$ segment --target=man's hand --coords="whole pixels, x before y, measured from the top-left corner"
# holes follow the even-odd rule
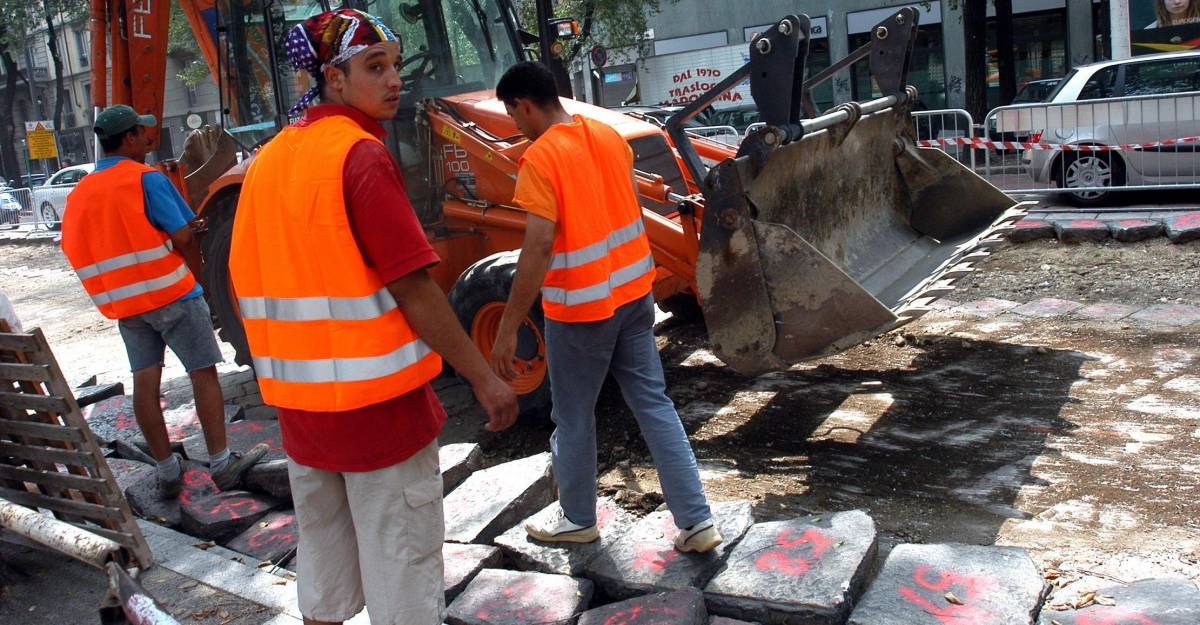
[[[477,399],[489,418],[488,423],[484,425],[484,429],[491,432],[499,432],[506,429],[514,424],[518,416],[519,410],[517,396],[508,384],[496,376],[489,374],[484,380],[472,387]]]
[[[490,358],[490,364],[493,371],[504,380],[510,382],[516,379],[519,373],[514,365],[516,355],[517,337],[515,332],[500,332],[493,346]]]

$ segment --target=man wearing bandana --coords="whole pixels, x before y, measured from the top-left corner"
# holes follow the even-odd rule
[[[299,606],[307,624],[339,623],[367,607],[373,625],[431,625],[442,622],[444,525],[437,439],[446,415],[428,382],[440,372],[442,357],[470,382],[489,419],[484,429],[501,431],[516,421],[516,395],[492,371],[457,323],[443,293],[425,271],[438,261],[408,201],[398,167],[380,140],[386,134],[378,121],[394,118],[399,104],[401,42],[377,17],[343,8],[314,16],[289,31],[285,46],[293,66],[310,72],[316,84],[289,113],[304,115],[259,150],[246,174],[233,229],[230,271],[264,401],[278,408],[299,531]]]

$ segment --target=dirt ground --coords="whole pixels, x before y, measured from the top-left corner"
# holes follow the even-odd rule
[[[708,493],[715,500],[751,499],[759,521],[793,516],[803,511],[866,509],[878,525],[885,550],[898,542],[956,542],[1027,547],[1041,566],[1065,569],[1082,585],[1165,575],[1200,576],[1200,332],[1116,322],[965,317],[952,310],[933,314],[906,328],[835,356],[750,380],[735,375],[706,350],[703,326],[664,321],[658,331],[669,389],[694,444]],[[961,302],[993,297],[1025,302],[1048,296],[1087,302],[1200,304],[1200,245],[1175,246],[1161,239],[1144,243],[1069,246],[1048,242],[1001,247],[952,297]],[[0,281],[27,327],[42,326],[71,380],[98,373],[103,381],[128,381],[125,357],[113,324],[96,314],[55,246],[0,246]],[[631,504],[652,508],[660,501],[652,463],[616,388],[607,388],[598,407],[602,486]],[[492,462],[546,450],[549,424],[527,423],[499,435],[485,434],[468,388],[445,379],[437,385],[451,415],[443,441],[477,440]],[[178,362],[169,357],[166,378],[182,383]]]

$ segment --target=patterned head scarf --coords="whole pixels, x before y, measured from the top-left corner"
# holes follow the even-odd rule
[[[341,64],[374,44],[389,41],[399,41],[398,37],[376,17],[361,11],[352,9],[340,9],[315,15],[289,29],[285,42],[285,48],[290,61],[297,71],[302,70],[309,72],[313,79],[314,86],[306,92],[287,113],[292,116],[297,115],[318,97],[319,91],[315,84],[318,77],[326,67]]]

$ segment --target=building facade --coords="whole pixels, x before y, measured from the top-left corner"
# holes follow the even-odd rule
[[[48,32],[44,27],[31,35],[25,48],[14,55],[22,74],[30,78],[32,84],[19,80],[13,111],[16,133],[14,141],[21,167],[19,172],[0,172],[0,177],[14,180],[31,168],[33,172],[53,172],[57,167],[94,161],[95,139],[92,129],[92,71],[95,60],[90,58],[90,35],[87,19],[71,22],[61,20],[55,25],[63,76],[63,114],[56,134],[59,156],[58,162],[28,162],[23,138],[24,121],[53,120],[55,105],[55,68],[50,54]],[[184,60],[168,56],[162,121],[163,132],[160,148],[151,158],[176,158],[180,153],[187,130],[184,121],[189,114],[196,113],[207,123],[215,122],[219,108],[218,89],[210,77],[194,87],[186,85],[177,77],[184,65]],[[0,68],[0,96],[4,89],[3,73]]]
[[[786,14],[808,14],[812,23],[809,76],[869,41],[871,28],[901,6],[912,6],[920,10],[920,24],[908,81],[919,89],[922,105],[928,109],[961,108],[964,102],[965,53],[961,0],[898,1],[890,0],[742,0],[738,2],[710,2],[706,0],[683,0],[661,4],[661,13],[651,17],[646,50],[652,54],[595,69],[592,100],[608,106],[630,103],[646,105],[677,104],[688,99],[693,91],[719,79],[725,65],[736,62],[747,50],[754,33],[763,31]],[[1107,57],[1108,27],[1107,0],[1013,0],[1013,33],[1018,87],[1029,80],[1059,78],[1074,66]],[[842,71],[813,94],[819,106],[872,97],[870,79],[864,67]],[[996,65],[996,21],[990,1],[987,34],[989,57],[989,107],[1001,106]],[[738,106],[737,101],[724,101],[717,106]],[[665,89],[657,83],[683,84]]]

